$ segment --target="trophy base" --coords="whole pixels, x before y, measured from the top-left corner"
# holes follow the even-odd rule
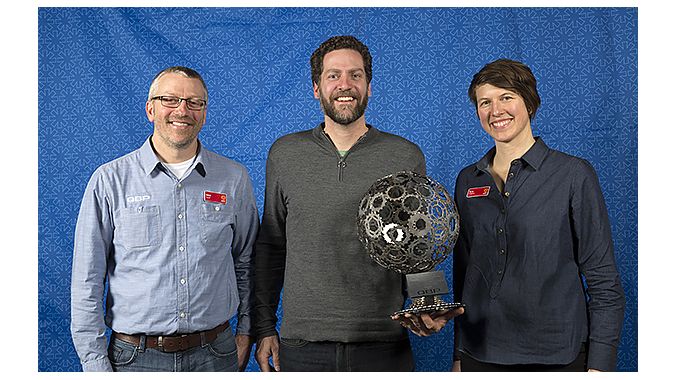
[[[400,316],[406,314],[412,314],[431,313],[439,311],[445,311],[466,306],[461,303],[450,303],[443,301],[438,295],[433,297],[419,297],[413,298],[413,302],[409,308],[398,311],[392,314],[391,317]]]

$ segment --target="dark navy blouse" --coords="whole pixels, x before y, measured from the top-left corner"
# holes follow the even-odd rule
[[[468,166],[459,173],[456,183],[455,196],[460,215],[460,235],[454,251],[454,291],[456,300],[467,305],[465,314],[456,319],[456,352],[461,351],[480,361],[501,364],[567,364],[573,361],[584,346],[588,351],[588,367],[601,370],[615,370],[617,348],[622,327],[625,299],[615,261],[608,215],[596,173],[587,161],[550,149],[539,137],[523,157],[512,162],[502,193],[497,188],[489,170],[495,151],[495,147],[475,164]]]

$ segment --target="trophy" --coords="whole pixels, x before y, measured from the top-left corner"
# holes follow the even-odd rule
[[[415,314],[446,310],[464,306],[458,303],[447,303],[440,297],[450,292],[443,272],[433,270],[435,266],[444,261],[450,254],[459,234],[459,216],[455,204],[447,191],[442,185],[428,177],[407,171],[402,171],[382,178],[374,183],[361,201],[357,220],[359,238],[373,261],[385,268],[406,275],[406,286],[408,295],[412,302],[410,307],[393,313],[392,316],[408,313]]]

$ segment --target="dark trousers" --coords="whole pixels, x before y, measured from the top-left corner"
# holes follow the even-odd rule
[[[587,352],[584,345],[579,354],[573,362],[568,364],[558,365],[532,364],[505,365],[482,362],[475,359],[464,353],[460,353],[461,363],[461,371],[466,372],[582,372],[586,371]]]
[[[394,372],[399,371],[414,371],[415,365],[412,350],[408,339],[395,342],[364,342],[352,343],[330,342],[313,342],[297,339],[290,339],[280,338],[280,364],[282,372],[302,372],[311,371],[315,372],[382,371]]]

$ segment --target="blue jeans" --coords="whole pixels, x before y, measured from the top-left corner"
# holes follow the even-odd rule
[[[138,348],[132,344],[118,339],[111,338],[108,349],[108,356],[115,372],[160,372],[164,371],[177,372],[212,372],[237,371],[238,367],[236,347],[234,337],[230,329],[225,329],[213,342],[197,347],[182,351],[170,353],[163,352],[156,349],[146,347],[143,338]]]
[[[356,371],[414,371],[415,365],[412,350],[408,339],[395,342],[362,342],[352,343],[330,342],[311,342],[299,339],[292,339],[280,338],[280,364],[282,372],[297,372],[312,371],[317,372]]]

